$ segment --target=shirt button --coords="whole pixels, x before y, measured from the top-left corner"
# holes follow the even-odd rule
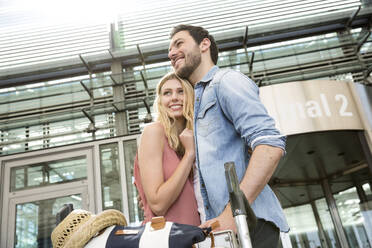
[[[203,183],[200,185],[204,188],[205,188],[205,184]]]
[[[199,102],[200,98],[198,97],[197,96],[196,101]]]
[[[209,206],[206,206],[207,211],[209,208]]]

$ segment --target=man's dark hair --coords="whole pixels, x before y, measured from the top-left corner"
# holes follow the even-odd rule
[[[204,38],[208,38],[211,42],[210,51],[211,58],[214,64],[217,64],[218,58],[218,49],[215,41],[212,35],[211,36],[207,30],[203,28],[198,26],[186,25],[181,24],[174,27],[171,32],[170,36],[171,38],[177,33],[181,31],[188,31],[197,44],[200,44]]]

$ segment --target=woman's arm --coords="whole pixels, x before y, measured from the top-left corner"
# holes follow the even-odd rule
[[[141,180],[145,195],[148,203],[153,213],[158,216],[164,215],[180,194],[189,175],[195,159],[195,154],[193,142],[193,138],[191,130],[184,130],[180,137],[180,141],[185,145],[185,154],[171,177],[166,181],[164,181],[163,174],[163,167],[162,163],[164,143],[164,131],[162,125],[159,123],[153,123],[153,124],[146,126],[143,132],[139,148],[138,156]]]

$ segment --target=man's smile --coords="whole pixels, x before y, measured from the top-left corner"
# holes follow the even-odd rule
[[[181,55],[177,57],[173,60],[172,61],[172,66],[175,68],[179,67],[182,62],[183,60],[184,62],[184,55]]]

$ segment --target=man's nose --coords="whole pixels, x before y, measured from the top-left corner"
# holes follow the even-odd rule
[[[168,53],[168,57],[171,61],[173,57],[174,58],[176,54],[175,51],[175,49],[171,49],[171,51],[170,49]]]

